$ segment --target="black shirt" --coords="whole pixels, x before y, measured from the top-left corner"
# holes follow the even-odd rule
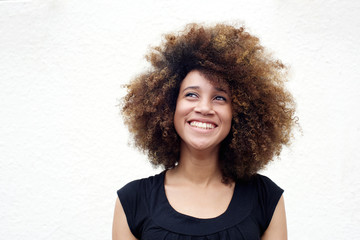
[[[276,206],[283,192],[284,191],[268,178],[259,174],[256,175],[247,180],[240,180],[236,182],[232,199],[226,211],[218,217],[206,219],[201,219],[185,215],[178,212],[172,208],[168,201],[165,192],[164,183],[165,171],[159,174],[151,177],[133,181],[121,188],[117,193],[125,213],[130,230],[137,239],[146,240],[203,240],[207,239],[216,240],[225,240],[260,239],[267,228],[270,222]]]

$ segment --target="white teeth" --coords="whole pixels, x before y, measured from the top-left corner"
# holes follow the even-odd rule
[[[194,121],[193,121],[189,123],[191,124],[189,125],[196,127],[204,129],[212,129],[216,127],[213,124],[200,122]]]

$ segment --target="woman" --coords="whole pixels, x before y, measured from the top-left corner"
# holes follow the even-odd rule
[[[265,53],[257,38],[247,33],[244,29],[222,24],[212,27],[190,24],[179,34],[167,34],[163,44],[153,49],[146,57],[153,66],[149,71],[138,76],[127,86],[128,90],[122,110],[125,122],[133,135],[136,146],[147,153],[152,164],[164,166],[165,171],[155,176],[134,181],[119,190],[116,202],[113,226],[113,240],[126,239],[260,239],[287,239],[286,221],[284,203],[283,190],[265,176],[256,173],[277,155],[279,155],[283,145],[288,145],[294,123],[295,106],[291,96],[284,88],[284,64]]]

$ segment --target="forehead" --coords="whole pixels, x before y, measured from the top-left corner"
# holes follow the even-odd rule
[[[181,84],[181,89],[183,89],[189,87],[189,86],[194,87],[208,87],[217,90],[224,91],[229,94],[230,92],[228,83],[224,81],[224,80],[217,76],[209,73],[205,73],[198,70],[194,70],[190,72],[189,72],[184,79]]]

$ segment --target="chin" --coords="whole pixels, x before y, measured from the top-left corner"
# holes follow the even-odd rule
[[[199,142],[199,141],[195,143],[193,142],[192,142],[188,144],[187,145],[194,149],[199,150],[203,150],[214,149],[218,147],[219,145],[220,144],[215,144],[207,142]]]

